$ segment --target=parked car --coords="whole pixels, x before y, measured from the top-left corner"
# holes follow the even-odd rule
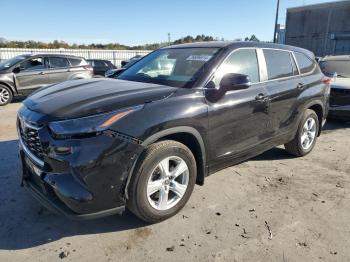
[[[26,99],[18,114],[18,128],[20,136],[20,157],[23,168],[23,183],[37,199],[50,208],[66,216],[80,219],[93,218],[123,212],[126,207],[143,220],[150,222],[158,222],[174,215],[187,203],[195,184],[203,185],[206,176],[226,167],[238,163],[284,143],[287,151],[296,156],[303,156],[311,152],[314,147],[328,112],[329,80],[323,74],[310,51],[290,46],[248,42],[222,42],[216,41],[171,46],[157,50],[124,71],[116,80],[101,78],[62,83],[43,89]]]
[[[112,69],[108,70],[105,74],[105,77],[110,78],[115,78],[120,74],[126,69],[134,64],[142,58],[142,56],[138,55],[134,57],[127,61],[123,61],[121,62],[122,66],[121,68]]]
[[[330,106],[329,117],[331,118],[350,121],[350,56],[346,55],[339,56],[328,56],[320,60],[320,66],[323,72],[328,76],[333,78],[331,85]]]
[[[93,68],[94,75],[105,76],[105,74],[108,70],[115,69],[116,69],[116,66],[111,63],[112,62],[108,60],[96,59],[88,59],[87,61]]]
[[[83,79],[92,77],[92,69],[84,59],[80,57],[51,54],[42,54],[32,55],[22,55],[0,62],[0,107],[11,102],[14,96],[19,95],[27,95],[39,88],[61,82],[67,80]]]

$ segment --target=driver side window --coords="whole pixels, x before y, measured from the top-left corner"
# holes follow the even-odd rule
[[[234,73],[248,75],[251,82],[256,83],[260,81],[259,74],[259,69],[256,51],[255,49],[242,49],[235,51],[229,55],[225,61],[221,64],[216,72],[213,80],[216,87],[219,87],[222,77],[226,74],[230,73]]]
[[[40,57],[35,57],[37,58],[34,58],[27,60],[20,64],[20,67],[21,71],[27,71],[40,70],[45,69],[44,59]]]

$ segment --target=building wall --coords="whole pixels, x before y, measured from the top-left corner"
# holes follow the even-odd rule
[[[339,2],[335,2],[287,9],[286,30],[286,44],[297,46],[308,49],[314,52],[316,56],[322,56],[334,54],[350,54],[350,1],[343,1]]]

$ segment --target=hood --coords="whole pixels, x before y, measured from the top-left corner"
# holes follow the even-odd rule
[[[350,78],[345,78],[337,77],[336,80],[332,80],[331,87],[332,88],[342,89],[346,89],[350,90]]]
[[[177,90],[177,88],[149,83],[135,82],[120,80],[100,78],[95,78],[91,79],[77,80],[68,81],[41,89],[30,96],[22,103],[30,110],[53,117],[56,119],[68,119],[82,117],[123,108],[155,101],[165,99]]]

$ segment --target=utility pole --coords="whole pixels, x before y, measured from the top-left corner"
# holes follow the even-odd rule
[[[279,10],[280,0],[277,0],[276,16],[275,22],[275,26],[274,33],[273,42],[276,43],[277,41],[277,26],[278,22]]]
[[[169,32],[168,34],[168,45],[170,45],[171,41],[171,36]]]

